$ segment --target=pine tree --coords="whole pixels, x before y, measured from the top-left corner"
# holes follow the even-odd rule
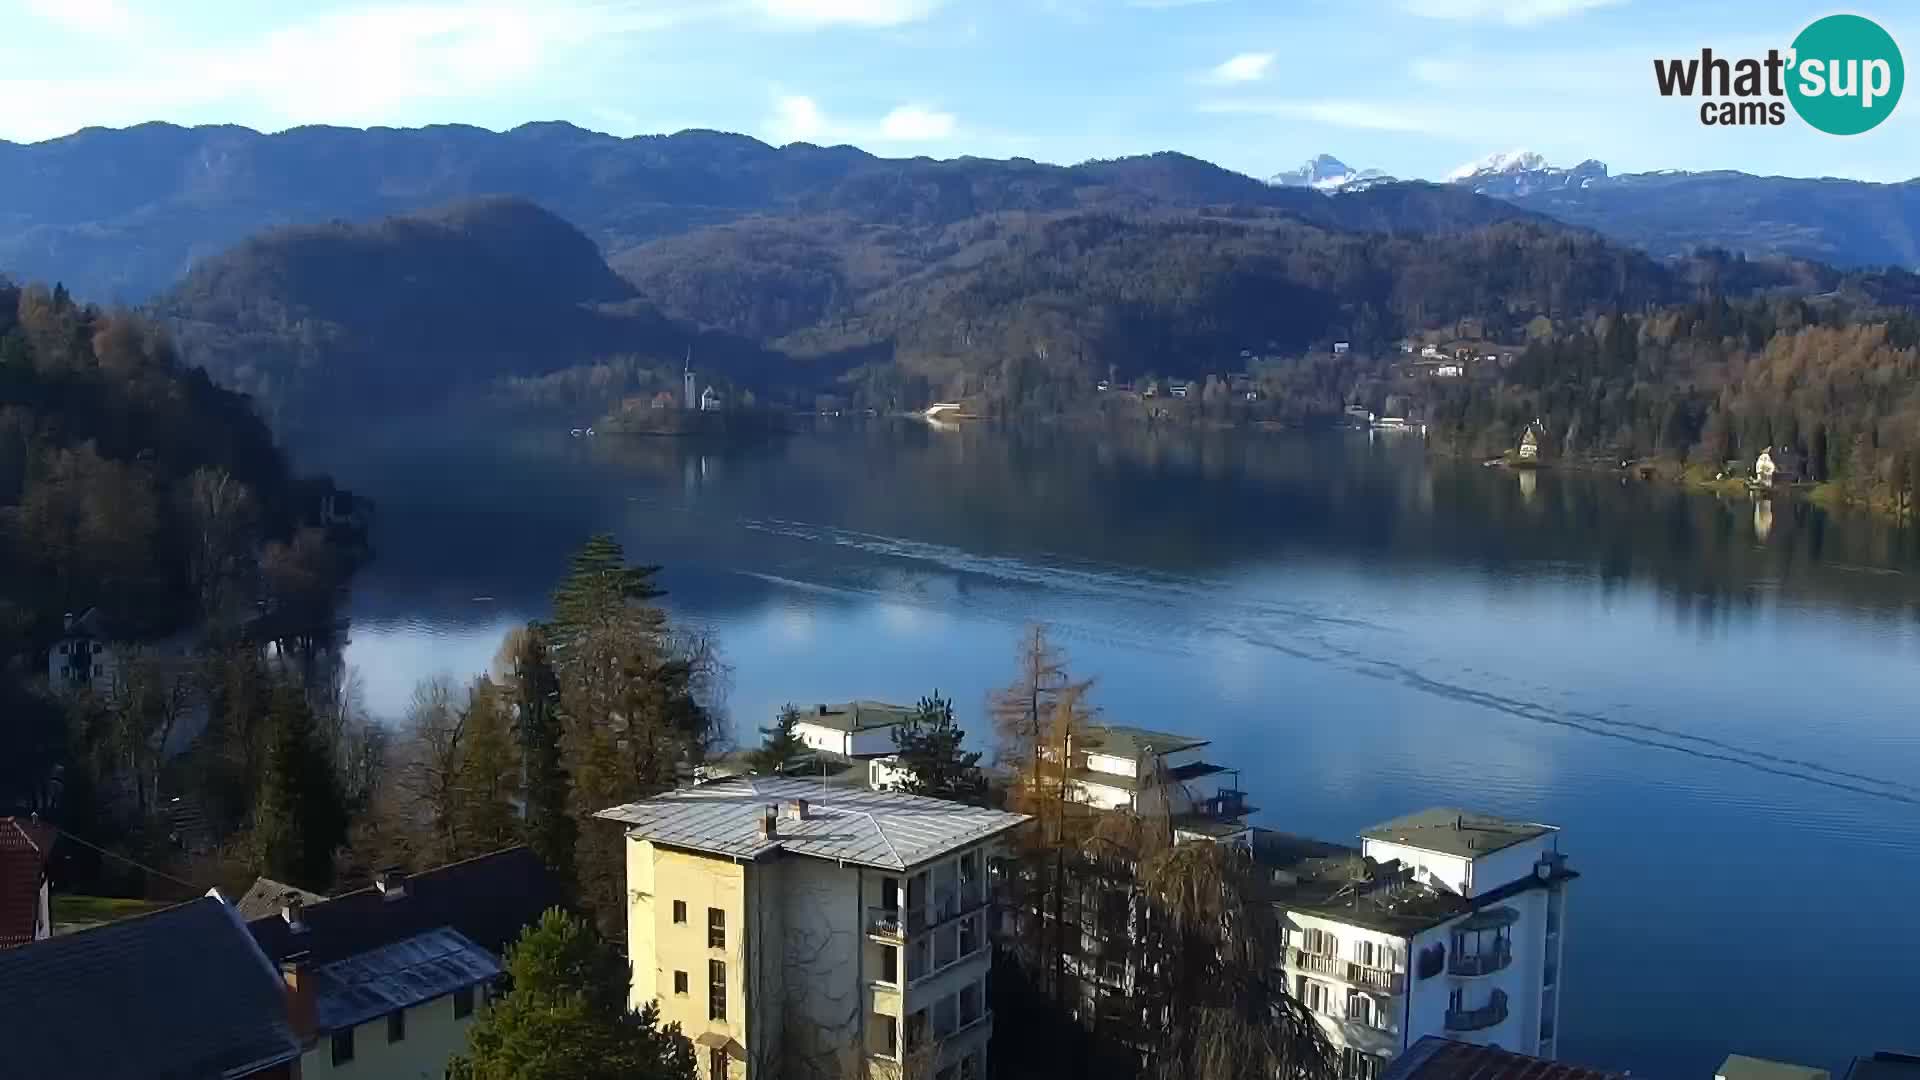
[[[458,1080],[694,1080],[696,1064],[695,1050],[676,1024],[660,1025],[658,1001],[637,1012],[628,1006],[629,969],[624,959],[584,922],[555,909],[546,913],[539,925],[528,929],[510,952],[507,965],[513,989],[489,1009],[470,1031],[468,1054],[448,1063],[448,1077]]]
[[[272,693],[265,765],[258,788],[252,838],[256,866],[260,874],[310,890],[323,890],[331,883],[335,850],[345,842],[349,822],[345,802],[330,750],[324,746],[304,697],[296,686],[278,686]]]
[[[806,751],[805,745],[796,734],[795,729],[801,714],[791,702],[781,706],[773,725],[761,728],[764,743],[752,753],[750,763],[756,773],[779,776],[784,775]]]
[[[549,659],[546,627],[536,622],[510,636],[502,651],[500,667],[507,682],[506,692],[511,702],[524,770],[525,828],[527,842],[553,873],[569,884],[574,880],[576,824],[569,812],[570,781],[562,758],[563,727],[560,714],[560,685]]]
[[[649,603],[665,594],[654,582],[660,566],[628,566],[621,546],[610,534],[595,534],[571,559],[569,571],[552,596],[553,617],[550,626],[551,645],[569,653],[583,635],[614,620],[637,619],[645,632],[657,634],[665,628],[665,614]]]
[[[915,712],[908,720],[894,728],[892,735],[902,771],[906,774],[900,789],[912,794],[978,804],[984,800],[987,785],[978,765],[981,755],[964,749],[965,731],[956,723],[951,701],[940,696],[937,689],[932,695],[921,699]]]

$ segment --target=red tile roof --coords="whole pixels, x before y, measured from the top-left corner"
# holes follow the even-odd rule
[[[1624,1080],[1624,1074],[1611,1073],[1579,1065],[1547,1060],[1518,1053],[1460,1042],[1434,1036],[1425,1036],[1390,1065],[1381,1080]]]
[[[0,817],[0,949],[33,942],[38,919],[40,891],[55,835],[54,830],[35,821]]]

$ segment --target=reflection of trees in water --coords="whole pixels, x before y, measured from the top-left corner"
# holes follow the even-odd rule
[[[542,581],[552,570],[538,550],[560,549],[597,529],[615,527],[641,558],[727,570],[762,567],[768,558],[766,525],[796,525],[860,535],[808,551],[808,561],[873,561],[918,543],[970,555],[1060,564],[1083,563],[1127,574],[1205,575],[1289,555],[1472,570],[1503,578],[1553,568],[1589,573],[1606,589],[1651,582],[1686,616],[1714,620],[1752,608],[1776,591],[1891,611],[1913,604],[1905,578],[1886,572],[1915,563],[1914,535],[1874,518],[1834,515],[1798,501],[1778,500],[1764,541],[1746,496],[1721,498],[1607,474],[1542,472],[1530,492],[1508,474],[1464,463],[1428,462],[1418,439],[1370,441],[1344,433],[1247,433],[1133,426],[1090,430],[965,426],[957,433],[936,432],[915,421],[836,422],[778,441],[546,436],[507,452],[494,443],[486,469],[429,469],[439,514],[461,523],[482,503],[501,521],[493,574],[521,561]],[[459,552],[440,551],[407,572],[425,592]],[[394,568],[405,547],[383,536],[381,572]],[[450,525],[425,516],[397,527],[438,531]],[[732,603],[758,602],[736,583]]]

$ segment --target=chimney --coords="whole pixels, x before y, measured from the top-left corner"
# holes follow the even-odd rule
[[[763,814],[759,827],[759,833],[762,840],[767,841],[778,839],[778,824],[777,805],[768,803],[764,808]]]
[[[808,820],[809,809],[807,799],[801,798],[788,801],[785,805],[785,816],[792,821],[804,821]]]
[[[291,932],[297,934],[306,932],[307,927],[303,920],[304,899],[299,893],[290,891],[283,895],[281,902],[281,913]]]
[[[405,898],[408,875],[404,869],[396,867],[381,870],[375,877],[375,883],[385,901],[396,901]]]
[[[313,980],[314,976],[308,953],[300,952],[284,958],[279,965],[286,987],[286,996],[289,1022],[296,1036],[304,1043],[315,1035],[316,1023]]]

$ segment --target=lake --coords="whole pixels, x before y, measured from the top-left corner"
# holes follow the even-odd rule
[[[596,530],[616,533],[633,560],[661,564],[673,615],[714,629],[733,669],[728,707],[739,740],[751,744],[780,704],[951,695],[966,726],[982,730],[984,695],[1012,678],[1014,641],[1023,623],[1046,620],[1110,720],[1198,733],[1214,740],[1208,756],[1239,771],[1265,826],[1351,841],[1368,825],[1429,804],[1455,804],[1559,825],[1574,869],[1560,1043],[1563,1059],[1655,1077],[1708,1077],[1729,1050],[1838,1069],[1856,1052],[1919,1048],[1920,725],[1915,706],[1920,554],[1909,531],[1794,504],[1729,500],[1600,475],[1507,472],[1427,459],[1419,441],[1354,433],[1254,434],[1010,432],[877,422],[748,447],[501,431],[463,442],[407,433],[322,452],[318,460],[378,504],[377,562],[354,586],[350,655],[375,710],[398,715],[418,677],[482,670],[508,628],[540,612],[573,547]]]

